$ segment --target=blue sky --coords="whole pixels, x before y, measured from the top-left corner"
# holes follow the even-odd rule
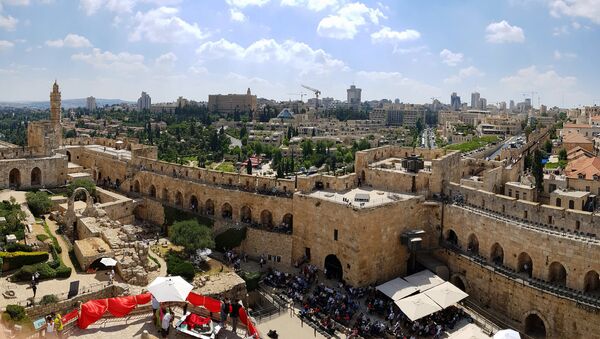
[[[58,79],[64,98],[96,97],[136,100],[142,90],[148,92],[154,102],[174,101],[179,95],[196,100],[206,100],[211,93],[243,93],[249,87],[260,97],[284,100],[298,98],[304,84],[320,89],[324,95],[345,100],[345,90],[352,82],[363,89],[363,99],[399,98],[403,102],[425,103],[436,97],[446,103],[454,90],[467,102],[472,91],[478,91],[492,103],[511,100],[522,101],[524,93],[535,92],[533,102],[568,107],[600,103],[600,65],[600,0],[415,1],[267,0],[0,0],[0,101],[46,100],[53,80]]]

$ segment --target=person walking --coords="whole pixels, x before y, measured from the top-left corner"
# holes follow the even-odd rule
[[[54,318],[54,322],[56,333],[58,337],[58,338],[62,338],[63,325],[62,318],[60,314],[61,313],[57,313]]]
[[[157,314],[157,312],[160,307],[160,304],[157,299],[153,296],[151,296],[152,314],[153,319],[153,323],[156,327],[157,323],[158,312]]]
[[[55,335],[55,326],[54,321],[50,315],[46,317],[46,336],[49,337],[54,337]]]
[[[163,309],[162,310],[164,314],[161,323],[162,334],[162,338],[167,338],[170,328],[172,322],[173,314],[169,312],[165,312],[167,311]]]
[[[238,320],[239,318],[239,311],[241,307],[239,299],[235,299],[234,303],[231,304],[231,311],[230,316],[232,320],[232,330],[235,334],[236,333]]]
[[[34,298],[36,297],[37,287],[36,283],[32,283],[33,297]]]
[[[230,303],[229,298],[224,298],[221,305],[220,318],[220,322],[222,327],[225,327],[228,315],[230,311],[231,304]]]

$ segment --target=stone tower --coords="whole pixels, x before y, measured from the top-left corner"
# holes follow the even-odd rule
[[[53,89],[50,95],[50,106],[51,114],[50,119],[53,124],[60,124],[61,120],[61,94],[59,90],[59,87],[55,79],[55,83],[53,85]]]

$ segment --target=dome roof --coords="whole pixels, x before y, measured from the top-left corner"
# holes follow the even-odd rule
[[[278,115],[277,118],[282,119],[294,119],[294,115],[288,108],[284,108]]]

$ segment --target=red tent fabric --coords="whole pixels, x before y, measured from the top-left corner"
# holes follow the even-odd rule
[[[78,317],[78,310],[76,309],[65,315],[61,318],[62,323],[65,324]]]
[[[121,317],[125,316],[131,312],[136,307],[137,303],[135,296],[129,296],[125,297],[109,298],[108,301],[108,310],[113,316],[117,317]]]
[[[214,299],[210,297],[203,296],[193,292],[190,292],[187,298],[188,302],[195,306],[203,306],[211,312],[214,313],[220,312],[221,304],[219,300]]]
[[[81,305],[81,314],[78,320],[78,326],[83,329],[85,329],[91,324],[92,324],[101,318],[108,308],[108,304],[107,299],[101,299],[99,300],[92,300],[85,303]]]
[[[151,302],[151,294],[149,293],[143,293],[145,294],[140,294],[135,296],[137,304],[138,305],[143,305]]]
[[[197,326],[202,326],[210,323],[211,319],[207,317],[203,317],[192,313],[187,316],[185,321],[184,323],[188,325],[188,328],[193,328]]]
[[[254,325],[249,318],[244,308],[239,309],[239,318],[242,323],[246,325],[247,328],[250,335],[253,335],[258,333]]]

